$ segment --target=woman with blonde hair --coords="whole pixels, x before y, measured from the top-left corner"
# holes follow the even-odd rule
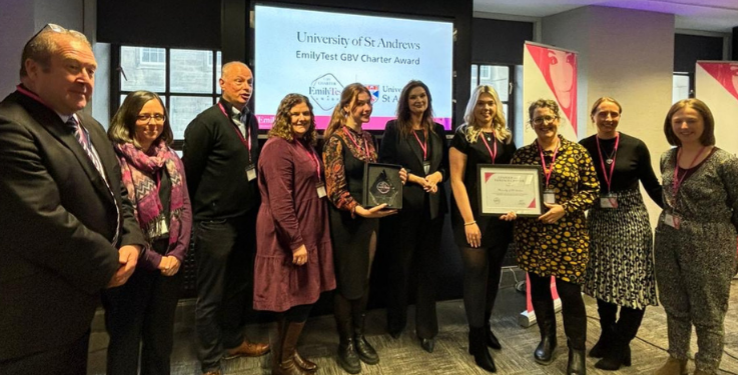
[[[364,336],[365,313],[368,300],[370,271],[376,248],[379,218],[395,214],[398,210],[388,210],[384,204],[368,209],[361,206],[360,202],[363,192],[364,164],[376,162],[378,158],[373,135],[362,129],[362,124],[370,121],[372,110],[371,96],[367,88],[358,82],[345,87],[335,108],[325,134],[326,141],[323,153],[327,195],[332,204],[330,210],[331,236],[334,246],[334,259],[337,288],[334,298],[334,312],[340,337],[338,363],[348,372],[354,374],[361,372],[361,361],[371,365],[380,362],[377,353]],[[403,170],[399,175],[404,182],[406,175]]]
[[[313,305],[323,292],[335,289],[335,278],[333,268],[333,258],[328,219],[328,209],[323,178],[323,164],[315,148],[317,137],[312,106],[305,96],[298,94],[289,94],[281,102],[259,160],[259,185],[262,201],[256,221],[257,243],[254,276],[254,309],[278,312],[278,342],[272,346],[272,375],[299,375],[317,371],[317,364],[302,358],[296,350],[297,342]]]
[[[501,344],[492,331],[489,322],[498,290],[502,263],[510,241],[512,228],[510,224],[493,217],[480,215],[477,165],[482,164],[509,164],[516,149],[506,124],[498,94],[492,86],[481,85],[474,90],[467,106],[464,117],[465,123],[458,127],[452,141],[449,153],[452,196],[452,224],[456,244],[460,249],[464,266],[464,304],[469,326],[469,352],[474,355],[477,366],[494,373],[497,369],[486,347],[501,350]]]

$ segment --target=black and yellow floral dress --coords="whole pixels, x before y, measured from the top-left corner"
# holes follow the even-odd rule
[[[563,206],[566,214],[554,224],[544,224],[536,218],[518,218],[515,223],[514,232],[514,240],[517,244],[517,261],[521,269],[542,276],[553,276],[567,282],[583,284],[585,271],[588,260],[589,236],[584,212],[593,206],[599,195],[599,183],[591,157],[583,146],[569,141],[559,135],[560,144],[548,185],[555,191],[556,203]],[[537,140],[530,144],[517,150],[512,159],[511,164],[542,165]],[[550,166],[553,156],[553,151],[543,151],[546,165]],[[541,174],[541,190],[546,189],[545,175]]]

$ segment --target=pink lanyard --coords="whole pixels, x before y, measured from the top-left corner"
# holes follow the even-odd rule
[[[319,183],[321,180],[322,182],[321,175],[321,169],[320,162],[316,154],[315,149],[311,146],[310,151],[304,144],[303,146],[302,141],[298,140],[295,141],[306,151],[308,155],[315,164],[316,166],[316,170]]]
[[[553,155],[550,169],[547,168],[544,157],[543,150],[540,146],[540,144],[536,141],[539,151],[542,166],[543,166],[546,183],[546,188],[548,188],[551,174],[554,168],[556,158],[559,148],[558,143]]]
[[[358,144],[352,135],[351,135],[349,130],[344,126],[343,131],[344,129],[344,132],[356,147],[358,150],[362,150],[362,149]],[[366,144],[366,140],[364,138],[364,145],[363,150],[366,156],[366,162],[372,162],[368,148]]]
[[[234,126],[234,129],[241,141],[246,147],[248,151],[249,163],[251,160],[251,133],[248,128],[247,124],[243,124],[246,131],[248,139],[245,139],[236,125],[228,114],[227,114],[225,109],[221,103],[217,103],[223,113],[231,122]]]
[[[416,132],[413,130],[412,132],[420,146],[423,152],[423,160],[426,161],[427,159],[427,138],[426,136],[425,142],[421,142]]]
[[[679,179],[679,162],[681,155],[681,147],[677,153],[677,159],[674,174],[674,178],[672,182],[674,197],[674,205],[676,208],[676,204],[678,192],[681,186],[683,181],[687,175],[686,170],[683,176]],[[706,146],[703,146],[693,159],[688,170],[694,167],[695,163],[704,150],[705,150]]]
[[[494,151],[491,149],[487,141],[485,135],[484,137],[481,131],[478,136],[482,138],[482,139],[490,155],[492,160],[492,164],[496,164],[495,163],[497,152],[497,145],[496,141],[493,141],[493,147]],[[492,134],[494,138],[494,131]]]
[[[596,136],[596,143],[599,155],[600,162],[602,169],[604,178],[607,185],[608,193],[610,193],[611,186],[617,154],[617,151],[619,143],[619,135],[617,133],[614,148],[614,155],[612,161],[610,165],[610,169],[609,174],[606,170],[605,164],[603,160],[599,137]]]

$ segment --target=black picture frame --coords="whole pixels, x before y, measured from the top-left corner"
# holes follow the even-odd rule
[[[379,163],[365,163],[364,169],[362,203],[362,206],[368,208],[374,207],[387,202],[387,209],[402,209],[403,195],[403,185],[399,175],[400,169],[403,168],[399,165]]]
[[[480,215],[485,216],[498,216],[514,212],[520,217],[537,217],[544,213],[543,197],[541,181],[542,167],[534,165],[515,165],[479,164],[477,168],[478,178],[478,191]]]

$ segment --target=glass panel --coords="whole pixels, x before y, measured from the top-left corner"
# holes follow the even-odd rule
[[[673,103],[674,103],[680,100],[689,98],[689,91],[690,77],[687,75],[673,75]]]
[[[188,124],[202,111],[213,105],[213,97],[199,97],[177,96],[171,96],[169,112],[170,122],[175,140],[180,140],[184,139],[184,132]]]
[[[474,64],[472,64],[471,69],[471,86],[470,91],[473,92],[473,90],[477,87],[478,77],[478,65]]]
[[[490,85],[497,91],[501,101],[506,102],[508,101],[509,68],[506,66],[495,66],[488,65],[484,66],[480,66],[480,70],[479,85]]]
[[[221,75],[222,61],[222,55],[220,51],[218,51],[216,55],[216,60],[217,58],[216,64],[217,64],[216,68],[215,83],[216,91],[219,95],[221,93],[221,89],[219,83],[219,79]]]
[[[164,92],[166,85],[166,77],[165,73],[166,65],[166,60],[165,49],[161,48],[147,48],[141,47],[121,46],[120,65],[123,71],[120,78],[121,82],[121,90],[126,91],[145,90],[157,92]]]
[[[503,112],[506,122],[510,121],[509,120],[509,107],[507,103],[503,103]],[[511,126],[508,122],[507,127],[510,128],[511,128]]]
[[[171,81],[170,86],[170,92],[191,93],[213,93],[212,80],[212,51],[192,50],[170,49],[170,77]]]

